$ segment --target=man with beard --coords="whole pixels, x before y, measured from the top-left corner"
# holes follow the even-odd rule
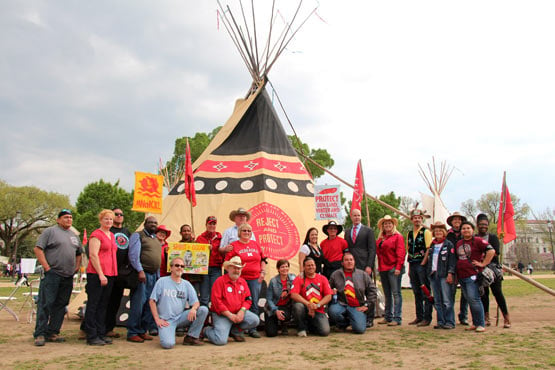
[[[129,319],[127,325],[127,340],[136,343],[140,343],[153,338],[146,331],[157,332],[157,328],[155,323],[148,303],[148,299],[151,294],[159,274],[159,270],[161,263],[161,245],[155,234],[157,229],[158,223],[155,217],[149,215],[144,222],[144,229],[133,234],[130,239],[129,252],[129,259],[133,268],[138,274],[138,278],[139,282],[136,288],[131,290]]]

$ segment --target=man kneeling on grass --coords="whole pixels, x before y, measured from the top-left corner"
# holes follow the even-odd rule
[[[228,273],[218,278],[214,283],[211,294],[211,306],[213,326],[205,328],[205,335],[213,344],[220,345],[225,345],[230,335],[236,342],[245,342],[243,332],[257,327],[259,323],[259,317],[248,310],[253,303],[250,291],[246,281],[240,277],[243,266],[240,256],[235,256],[222,264]]]
[[[160,278],[156,283],[151,294],[149,303],[153,317],[159,329],[160,344],[165,349],[171,349],[175,344],[175,335],[177,327],[189,327],[188,335],[184,338],[183,345],[203,345],[202,341],[199,337],[209,310],[204,306],[200,306],[196,293],[192,285],[188,281],[181,278],[184,266],[184,261],[180,258],[175,258],[170,262],[171,275]],[[185,310],[190,305],[190,309]]]

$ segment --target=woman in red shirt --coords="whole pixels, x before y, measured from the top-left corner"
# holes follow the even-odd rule
[[[238,228],[238,233],[239,239],[231,244],[233,249],[224,256],[226,261],[230,260],[233,256],[240,256],[242,263],[246,265],[242,270],[241,277],[245,279],[249,287],[253,301],[253,303],[250,308],[251,312],[258,316],[258,303],[261,283],[264,279],[265,274],[266,258],[261,248],[257,242],[250,239],[252,234],[252,229],[249,224],[243,223]],[[260,334],[254,329],[249,332],[250,336],[254,338],[260,338]]]
[[[160,277],[169,276],[171,272],[168,272],[167,264],[168,260],[168,252],[169,246],[167,240],[171,234],[171,230],[164,225],[159,225],[156,231],[156,238],[160,241],[162,254],[161,254]]]
[[[398,220],[387,215],[379,220],[377,226],[380,231],[377,243],[377,253],[380,278],[385,298],[385,308],[384,319],[378,323],[390,326],[396,326],[401,325],[402,314],[401,278],[404,271],[405,249],[403,236],[397,230]]]
[[[86,287],[87,297],[87,301],[84,327],[87,335],[87,344],[92,345],[103,345],[112,343],[111,338],[106,337],[105,322],[106,310],[113,285],[117,275],[117,247],[114,234],[109,231],[113,224],[114,215],[113,211],[105,209],[99,213],[100,228],[91,233],[89,243],[89,262],[87,268],[87,283]]]

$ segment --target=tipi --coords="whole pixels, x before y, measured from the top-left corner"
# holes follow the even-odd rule
[[[437,221],[445,222],[449,215],[449,212],[445,206],[441,198],[441,194],[445,187],[454,169],[454,168],[447,165],[446,161],[441,162],[440,169],[436,168],[435,158],[432,156],[432,166],[428,163],[427,165],[428,173],[425,172],[422,167],[418,164],[420,176],[426,184],[433,196],[421,193],[422,207],[432,217],[424,220],[428,225]]]
[[[245,24],[243,29],[237,26],[230,10],[222,8],[222,19],[250,72],[253,78],[252,86],[246,98],[237,100],[232,115],[193,165],[197,205],[193,210],[195,231],[198,235],[205,229],[204,222],[207,216],[216,216],[218,220],[218,230],[222,232],[233,224],[228,218],[231,211],[240,207],[247,209],[252,215],[249,222],[257,239],[267,256],[273,260],[284,258],[290,260],[292,272],[298,273],[297,254],[308,228],[315,226],[319,229],[322,224],[314,220],[313,180],[297,156],[282,126],[266,90],[267,73],[296,31],[291,31],[291,23],[287,23],[285,30],[279,34],[280,38],[270,44],[270,37],[258,37],[258,40],[267,39],[268,43],[259,56],[256,44],[251,43],[243,32],[249,33],[250,28]],[[190,205],[184,194],[184,181],[182,180],[170,190],[163,202],[163,213],[158,222],[168,225],[172,230],[178,230],[180,225],[191,222]],[[270,262],[268,268],[272,272],[265,276],[272,277],[275,271],[275,262]],[[178,233],[172,233],[172,240],[178,240]],[[272,24],[276,21],[272,12]]]

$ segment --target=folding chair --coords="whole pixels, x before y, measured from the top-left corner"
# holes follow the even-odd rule
[[[21,312],[26,306],[30,308],[28,323],[32,323],[33,319],[33,315],[35,315],[37,311],[36,310],[36,305],[38,297],[38,293],[40,285],[40,279],[34,279],[29,284],[29,291],[22,294],[26,297],[21,307],[19,312]]]
[[[9,307],[7,305],[10,301],[18,299],[14,296],[20,288],[24,284],[28,285],[26,276],[24,276],[18,280],[15,287],[11,293],[8,297],[0,297],[0,311],[4,309],[14,317],[16,321],[19,321],[19,318],[17,314]]]

